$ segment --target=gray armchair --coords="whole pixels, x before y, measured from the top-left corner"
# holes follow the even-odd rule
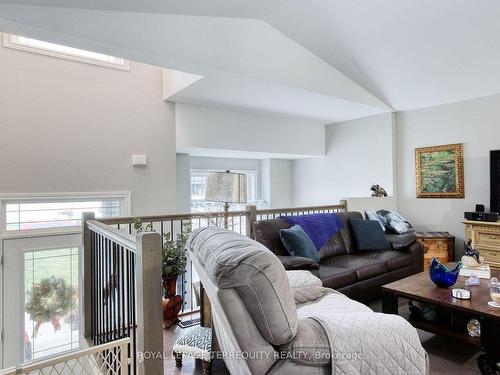
[[[380,343],[370,342],[380,335],[374,314],[369,308],[329,289],[319,287],[325,295],[301,309],[297,305],[284,266],[273,253],[261,244],[237,233],[214,227],[199,228],[193,232],[188,243],[189,255],[211,302],[214,331],[221,349],[221,354],[231,374],[284,374],[319,375],[328,374],[354,364],[330,359],[339,347],[349,348],[350,343],[334,336],[353,337],[358,336],[358,340],[367,340],[367,344],[355,344],[357,349],[365,352],[370,359],[374,357],[373,351],[380,347]],[[414,367],[405,373],[423,374],[427,372],[426,355],[420,344],[415,330],[403,319],[397,316],[391,316],[390,321],[395,320],[399,325],[388,332],[392,341],[397,342],[400,349],[413,342],[408,348],[411,357],[409,361],[399,364],[404,371],[406,365]],[[355,318],[360,321],[361,331],[356,327],[343,325],[340,313],[335,320],[335,306],[344,317]],[[377,369],[384,369],[386,356],[383,351],[377,355]],[[361,361],[353,365],[362,373],[372,365]],[[404,341],[393,337],[399,331],[404,331]]]

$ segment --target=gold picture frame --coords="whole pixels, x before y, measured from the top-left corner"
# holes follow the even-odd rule
[[[417,198],[465,198],[464,187],[463,145],[464,144],[451,144],[436,146],[419,148],[415,149],[416,174],[416,184]]]

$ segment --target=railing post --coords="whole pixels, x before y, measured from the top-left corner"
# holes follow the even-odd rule
[[[128,342],[126,342],[121,345],[120,346],[120,371],[121,369],[120,375],[128,375],[129,371],[128,370],[129,361]]]
[[[160,234],[156,233],[141,233],[137,235],[137,249],[136,299],[137,313],[137,353],[133,353],[139,355],[138,370],[138,375],[163,375],[163,328],[162,295],[162,240]]]
[[[91,233],[87,225],[87,220],[95,220],[95,214],[92,212],[86,212],[82,214],[82,257],[81,274],[80,293],[82,300],[80,310],[80,316],[84,317],[80,321],[80,328],[85,338],[91,337],[92,333],[92,261],[91,256],[92,248]]]
[[[247,205],[246,208],[246,235],[252,239],[253,235],[252,223],[256,221],[257,219],[256,211],[257,211],[256,205]]]
[[[347,212],[348,210],[347,200],[341,200],[338,202],[342,205],[343,205],[344,210]]]

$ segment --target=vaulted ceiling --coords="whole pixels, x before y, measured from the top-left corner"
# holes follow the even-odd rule
[[[66,45],[93,50],[198,75],[204,77],[170,96],[169,100],[316,119],[322,122],[333,122],[396,110],[405,110],[441,104],[500,93],[500,2],[496,0],[403,0],[182,0],[0,0],[0,31],[15,33]]]

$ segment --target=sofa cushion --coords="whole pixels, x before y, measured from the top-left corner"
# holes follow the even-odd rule
[[[287,229],[292,227],[285,221],[281,219],[272,219],[268,220],[264,220],[258,221],[252,223],[253,233],[254,239],[258,242],[262,244],[267,248],[271,250],[274,254],[279,255],[288,256],[289,254],[282,242],[280,236],[280,229]]]
[[[336,255],[340,255],[347,254],[346,246],[342,237],[341,232],[338,232],[330,238],[330,240],[319,250],[320,259],[328,258]]]
[[[320,272],[323,264],[329,266],[349,269],[354,271],[356,276],[357,280],[363,280],[383,274],[387,271],[388,267],[384,260],[372,259],[362,255],[339,255],[341,256],[332,257],[322,261],[320,268]]]
[[[315,245],[311,239],[303,229],[300,225],[295,225],[288,229],[280,229],[280,237],[285,247],[291,256],[296,256],[309,258],[319,263],[320,257]]]
[[[387,250],[383,251],[370,251],[364,252],[359,255],[364,257],[378,261],[382,261],[386,262],[389,271],[395,270],[401,268],[411,265],[412,261],[412,258],[410,254],[392,250]]]
[[[277,257],[281,262],[285,269],[286,270],[315,270],[319,269],[319,264],[313,260],[309,258],[292,256],[285,256],[277,255]]]
[[[390,249],[390,245],[385,235],[378,222],[373,220],[355,219],[350,219],[349,221],[356,241],[357,249],[362,251],[367,250],[386,250]]]
[[[320,279],[323,283],[323,286],[334,289],[340,288],[344,286],[349,285],[356,282],[357,280],[356,274],[354,270],[346,268],[334,267],[327,265],[320,264],[320,269],[316,272],[318,273],[314,272]]]

